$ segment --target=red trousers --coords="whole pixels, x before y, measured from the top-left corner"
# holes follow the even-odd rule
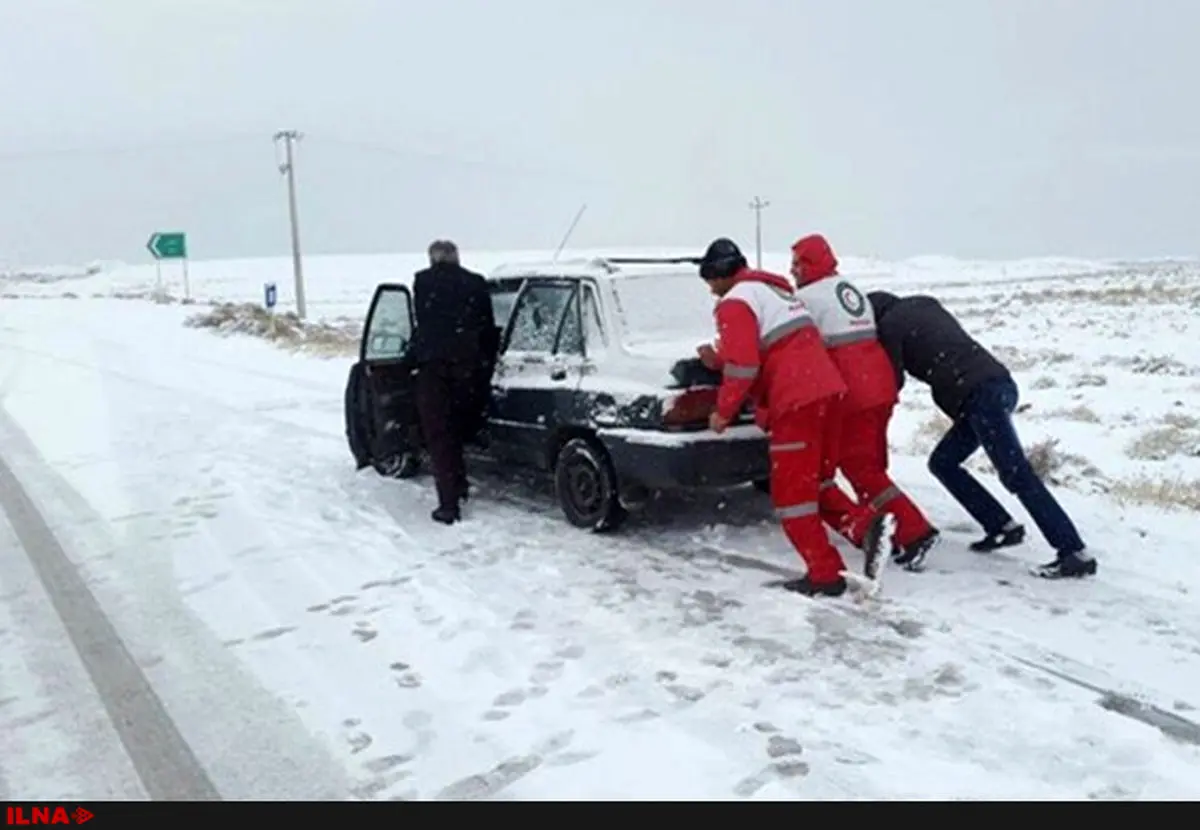
[[[849,413],[841,420],[841,432],[838,453],[838,465],[855,490],[858,501],[872,512],[890,512],[896,519],[895,543],[902,547],[912,544],[930,532],[932,528],[927,519],[915,504],[893,481],[888,474],[889,460],[887,432],[894,405],[885,406]],[[857,541],[834,524],[854,544],[861,545],[861,530]]]
[[[770,426],[771,496],[784,532],[806,564],[810,581],[819,584],[836,581],[847,565],[828,537],[822,520],[824,492],[821,485],[832,462],[836,471],[836,459],[831,459],[826,452],[829,442],[826,432],[837,425],[835,402],[831,399],[781,413],[773,413]]]
[[[829,404],[823,435],[820,493],[820,516],[824,522],[857,547],[861,547],[870,521],[876,516],[877,510],[860,496],[859,503],[849,497],[837,483],[836,475],[839,468],[849,477],[844,465],[844,456],[848,443],[854,439],[854,433],[848,431],[847,426],[852,424],[844,415],[843,401],[839,399]]]

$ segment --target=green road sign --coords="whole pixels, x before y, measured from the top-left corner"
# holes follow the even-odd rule
[[[186,233],[180,232],[155,232],[149,239],[146,245],[147,249],[156,260],[173,259],[187,259]]]

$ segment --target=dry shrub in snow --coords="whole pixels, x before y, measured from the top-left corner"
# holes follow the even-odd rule
[[[1200,369],[1188,365],[1170,356],[1165,355],[1151,356],[1144,356],[1140,355],[1132,357],[1107,357],[1101,362],[1106,365],[1111,365],[1126,369],[1137,374],[1179,377],[1187,377],[1200,375]]]
[[[1026,455],[1035,472],[1044,482],[1056,486],[1068,486],[1085,484],[1093,491],[1106,492],[1109,486],[1103,473],[1085,457],[1060,450],[1058,439],[1047,439],[1025,447]],[[995,469],[985,454],[979,453],[966,464],[968,468],[983,474],[995,475]]]
[[[1107,378],[1102,375],[1091,373],[1085,373],[1075,376],[1072,380],[1072,386],[1076,388],[1087,387],[1102,387],[1107,386],[1108,382]]]
[[[1043,481],[1056,486],[1066,486],[1086,483],[1093,490],[1104,491],[1108,489],[1107,479],[1103,472],[1084,456],[1060,450],[1058,439],[1047,439],[1036,443],[1027,448],[1027,456],[1035,471]]]
[[[1067,302],[1076,307],[1091,305],[1111,306],[1186,305],[1195,302],[1200,294],[1193,285],[1185,281],[1173,283],[1163,279],[1157,279],[1152,282],[1139,281],[1132,284],[1070,289],[1052,288],[1036,291],[1022,291],[1015,294],[1013,298],[1025,304],[1057,303]],[[1186,277],[1181,272],[1169,276]]]
[[[1127,448],[1126,452],[1131,458],[1143,460],[1161,461],[1178,455],[1200,457],[1200,433],[1193,424],[1189,425],[1186,416],[1181,416],[1163,426],[1149,430],[1133,441]]]
[[[1184,430],[1196,430],[1200,429],[1200,418],[1184,413],[1169,413],[1162,417],[1164,424]]]
[[[1068,353],[1056,350],[1045,349],[1023,350],[1005,346],[992,348],[993,353],[1013,371],[1025,371],[1039,366],[1063,364],[1074,360],[1074,356]]]
[[[222,303],[188,318],[185,322],[188,327],[209,329],[221,335],[240,334],[261,338],[286,348],[319,354],[323,356],[345,356],[357,353],[360,337],[360,327],[357,323],[342,321],[337,324],[301,320],[294,312],[272,313],[255,303]]]
[[[915,430],[910,440],[908,449],[909,453],[917,455],[927,455],[952,425],[952,421],[943,413],[939,411],[935,411],[923,422]]]
[[[1053,410],[1041,413],[1037,417],[1044,419],[1057,419],[1096,424],[1101,423],[1101,418],[1090,408],[1084,405],[1078,405],[1073,407]]]
[[[1124,503],[1156,506],[1166,509],[1200,511],[1200,480],[1185,481],[1181,479],[1175,480],[1152,479],[1147,476],[1113,483],[1110,493],[1120,502]]]
[[[1047,375],[1044,375],[1032,381],[1031,388],[1035,390],[1046,390],[1058,387],[1059,386],[1058,381],[1051,376]]]

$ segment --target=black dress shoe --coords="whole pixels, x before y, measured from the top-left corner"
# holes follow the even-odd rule
[[[451,525],[460,520],[461,516],[460,510],[456,507],[450,507],[440,506],[432,512],[431,517],[434,521],[448,525]]]

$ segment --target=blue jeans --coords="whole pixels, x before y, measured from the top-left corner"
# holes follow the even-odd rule
[[[959,417],[931,454],[928,465],[931,472],[960,504],[990,535],[999,533],[1013,522],[1011,515],[962,464],[982,446],[1005,488],[1019,499],[1049,544],[1060,553],[1074,553],[1084,550],[1084,545],[1072,521],[1033,469],[1021,445],[1011,418],[1018,401],[1018,388],[1011,378],[999,378],[982,383],[968,398]]]

